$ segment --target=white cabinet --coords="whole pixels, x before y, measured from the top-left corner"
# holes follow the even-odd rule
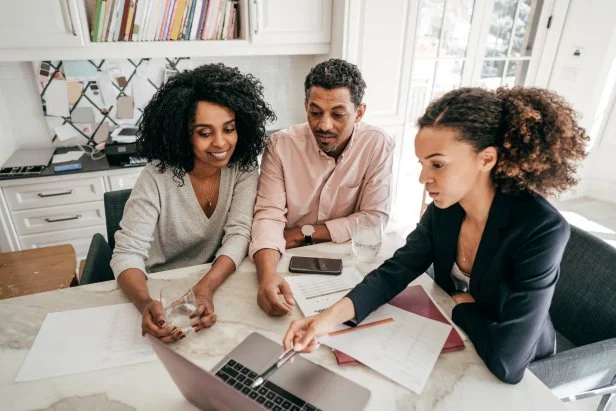
[[[84,43],[76,0],[0,0],[0,49],[42,48],[51,47],[55,48],[74,47],[81,47]]]
[[[85,259],[93,234],[99,233],[106,237],[106,224],[103,197],[105,191],[109,191],[132,188],[143,167],[126,170],[115,170],[59,176],[0,181],[0,228],[6,241],[0,243],[9,243],[9,248],[0,251],[19,250],[68,243],[74,246],[78,260]]]
[[[80,60],[89,59],[198,57],[213,56],[287,55],[310,54],[326,54],[330,52],[331,40],[332,0],[256,0],[239,0],[239,39],[225,40],[91,42],[89,21],[92,11],[86,6],[90,0],[0,0],[0,61]]]
[[[249,0],[251,28],[251,36],[255,44],[321,43],[329,43],[331,39],[332,0]]]
[[[135,183],[141,172],[142,168],[135,169],[132,173],[116,175],[111,175],[108,177],[109,181],[109,191],[114,191],[118,190],[129,189],[133,187]]]

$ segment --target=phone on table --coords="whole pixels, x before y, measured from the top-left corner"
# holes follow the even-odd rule
[[[295,273],[313,274],[336,275],[340,275],[342,271],[342,260],[340,259],[292,256],[289,265],[289,271]]]

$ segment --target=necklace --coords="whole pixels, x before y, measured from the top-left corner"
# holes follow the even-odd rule
[[[460,231],[459,237],[459,241],[461,252],[461,257],[462,261],[466,263],[467,261],[466,254],[464,248],[462,235],[462,231]]]
[[[205,203],[203,207],[205,211],[205,209],[212,210],[215,205],[214,204],[218,191],[220,178],[221,178],[221,171],[219,170],[216,174],[210,177],[201,180],[201,182],[192,175],[191,176],[191,180],[194,180],[193,187],[195,194],[200,193],[202,199],[204,196]],[[199,198],[199,195],[196,196]]]
[[[208,208],[212,208],[212,198],[215,196],[218,189],[220,177],[220,170],[216,175],[216,179],[213,185],[212,184],[213,190],[211,190],[211,193],[206,194],[206,204]]]

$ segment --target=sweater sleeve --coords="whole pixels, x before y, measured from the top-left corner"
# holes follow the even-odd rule
[[[140,175],[133,188],[130,196],[126,204],[120,225],[120,229],[115,234],[115,246],[110,264],[116,279],[125,269],[136,268],[146,273],[145,262],[148,257],[154,231],[160,215],[161,208],[158,187],[151,170],[147,166]]]
[[[231,204],[224,227],[224,234],[221,245],[216,254],[216,258],[221,255],[225,255],[232,259],[235,264],[236,268],[240,265],[247,253],[250,238],[254,207],[257,189],[258,175],[258,171],[256,170],[246,173],[239,172],[233,188]]]

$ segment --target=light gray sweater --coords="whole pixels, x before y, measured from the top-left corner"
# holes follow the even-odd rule
[[[235,167],[226,167],[221,170],[219,194],[217,205],[211,217],[207,217],[199,204],[188,175],[184,176],[184,185],[180,187],[169,169],[161,175],[150,162],[143,170],[134,186],[125,207],[119,230],[115,234],[116,243],[111,261],[111,267],[116,278],[127,268],[136,268],[149,273],[211,262],[221,255],[225,255],[232,259],[237,268],[246,255],[249,242],[258,178],[258,170],[248,173],[241,172]]]

